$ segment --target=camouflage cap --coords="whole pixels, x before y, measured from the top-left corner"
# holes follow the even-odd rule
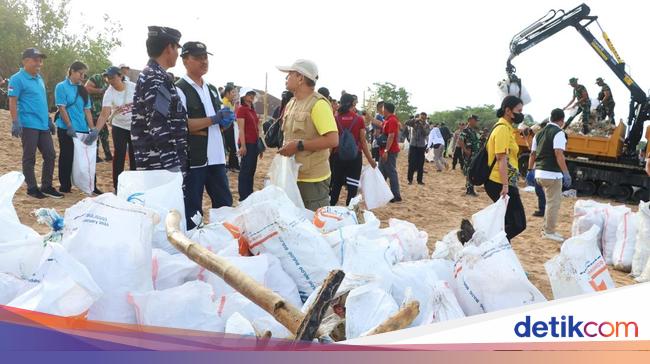
[[[569,79],[569,84],[573,84],[577,83],[578,79],[574,77],[573,77]]]

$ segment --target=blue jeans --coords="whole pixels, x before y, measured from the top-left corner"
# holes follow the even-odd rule
[[[249,195],[253,193],[254,185],[254,177],[256,172],[258,156],[259,155],[257,143],[246,143],[247,154],[241,158],[239,177],[238,175],[238,183],[239,201],[245,200]]]
[[[217,208],[225,206],[232,206],[233,201],[229,186],[225,165],[221,164],[189,169],[184,181],[185,187],[184,201],[187,227],[188,231],[197,225],[190,219],[198,212],[202,212],[202,204],[204,188],[207,192],[211,200],[212,208]]]
[[[537,183],[535,183],[535,192],[537,196],[538,200],[538,210],[542,212],[543,213],[545,212],[546,202],[545,194],[543,188]]]

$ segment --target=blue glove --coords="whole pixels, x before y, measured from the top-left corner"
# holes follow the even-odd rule
[[[11,135],[16,138],[18,138],[22,136],[22,131],[23,129],[18,120],[14,120],[12,124]]]
[[[76,138],[76,132],[73,126],[71,125],[66,131],[66,133],[69,137],[74,138]]]
[[[213,116],[211,118],[213,125],[219,125],[223,128],[227,128],[231,126],[231,125],[235,120],[235,114],[229,107],[225,107],[220,110]]]
[[[567,172],[563,172],[563,181],[562,181],[564,189],[565,188],[567,188],[571,187],[572,183],[572,179],[571,175]]]
[[[536,184],[535,177],[535,173],[534,169],[530,170],[529,170],[526,175],[526,182],[528,186],[535,186]]]
[[[88,135],[84,141],[84,145],[85,144],[89,146],[96,142],[96,141],[98,137],[98,130],[95,128],[91,128]]]

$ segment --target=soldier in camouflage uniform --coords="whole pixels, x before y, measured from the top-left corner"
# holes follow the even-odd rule
[[[597,109],[602,110],[601,119],[609,118],[610,124],[615,124],[614,114],[615,102],[610,88],[604,81],[600,76],[596,80],[596,84],[602,88],[598,96],[600,103]]]
[[[470,181],[468,172],[472,161],[476,156],[480,149],[481,145],[478,129],[478,124],[479,118],[475,115],[471,115],[468,119],[468,125],[461,131],[458,142],[463,154],[464,161],[463,168],[463,172],[466,177],[466,195],[477,196],[473,186]]]
[[[589,132],[589,124],[591,103],[586,87],[577,83],[578,79],[574,77],[569,80],[569,83],[574,90],[572,99],[569,103],[564,109],[565,110],[572,108],[577,105],[578,106],[578,110],[576,114],[568,119],[565,125],[565,129],[572,121],[576,116],[582,113],[582,133],[586,136]]]
[[[188,167],[187,140],[188,136],[187,115],[172,79],[166,70],[175,66],[179,53],[181,33],[176,29],[164,27],[149,26],[148,38],[146,42],[148,55],[150,59],[146,67],[140,74],[136,84],[132,114],[131,134],[137,170],[157,170],[162,169],[186,172]]]
[[[103,97],[105,92],[109,86],[105,79],[103,74],[95,74],[89,78],[85,85],[85,87],[92,99],[92,106],[91,111],[94,123],[96,126],[100,113],[101,115]],[[108,140],[109,134],[108,126],[106,124],[99,132],[99,141],[103,149],[106,161],[112,161],[112,154],[110,149],[110,145]],[[97,162],[103,161],[99,157],[99,151],[98,149]]]

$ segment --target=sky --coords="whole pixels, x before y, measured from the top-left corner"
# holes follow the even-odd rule
[[[119,36],[123,45],[113,51],[109,59],[115,64],[125,63],[140,70],[147,62],[145,43],[148,25],[170,26],[182,31],[181,43],[194,39],[204,42],[213,54],[206,79],[217,86],[232,81],[239,85],[263,89],[267,73],[269,93],[278,96],[284,89],[284,74],[276,70],[276,65],[288,65],[298,58],[311,59],[318,65],[320,75],[317,87],[326,86],[337,99],[342,89],[363,99],[364,92],[375,82],[390,82],[405,88],[411,95],[411,103],[421,111],[430,112],[470,105],[501,104],[496,82],[504,78],[510,40],[516,33],[543,16],[551,9],[574,9],[581,1],[553,0],[547,1],[505,0],[481,1],[477,0],[431,1],[414,0],[388,1],[329,0],[325,2],[290,0],[208,1],[136,1],[114,0],[107,2],[71,0],[71,26],[83,22],[101,26],[103,13],[120,22],[124,30]],[[565,107],[573,95],[567,79],[574,76],[587,87],[591,97],[596,98],[599,89],[594,80],[600,76],[611,86],[616,103],[616,117],[627,119],[629,92],[574,28],[568,28],[519,55],[513,62],[532,99],[523,109],[537,120],[545,118],[554,107]],[[591,0],[588,4],[628,65],[628,71],[646,93],[650,87],[650,54],[643,25],[650,10],[650,2],[625,0]],[[178,75],[185,74],[180,58],[175,68],[169,70]],[[600,29],[594,24],[589,29],[600,39]]]

